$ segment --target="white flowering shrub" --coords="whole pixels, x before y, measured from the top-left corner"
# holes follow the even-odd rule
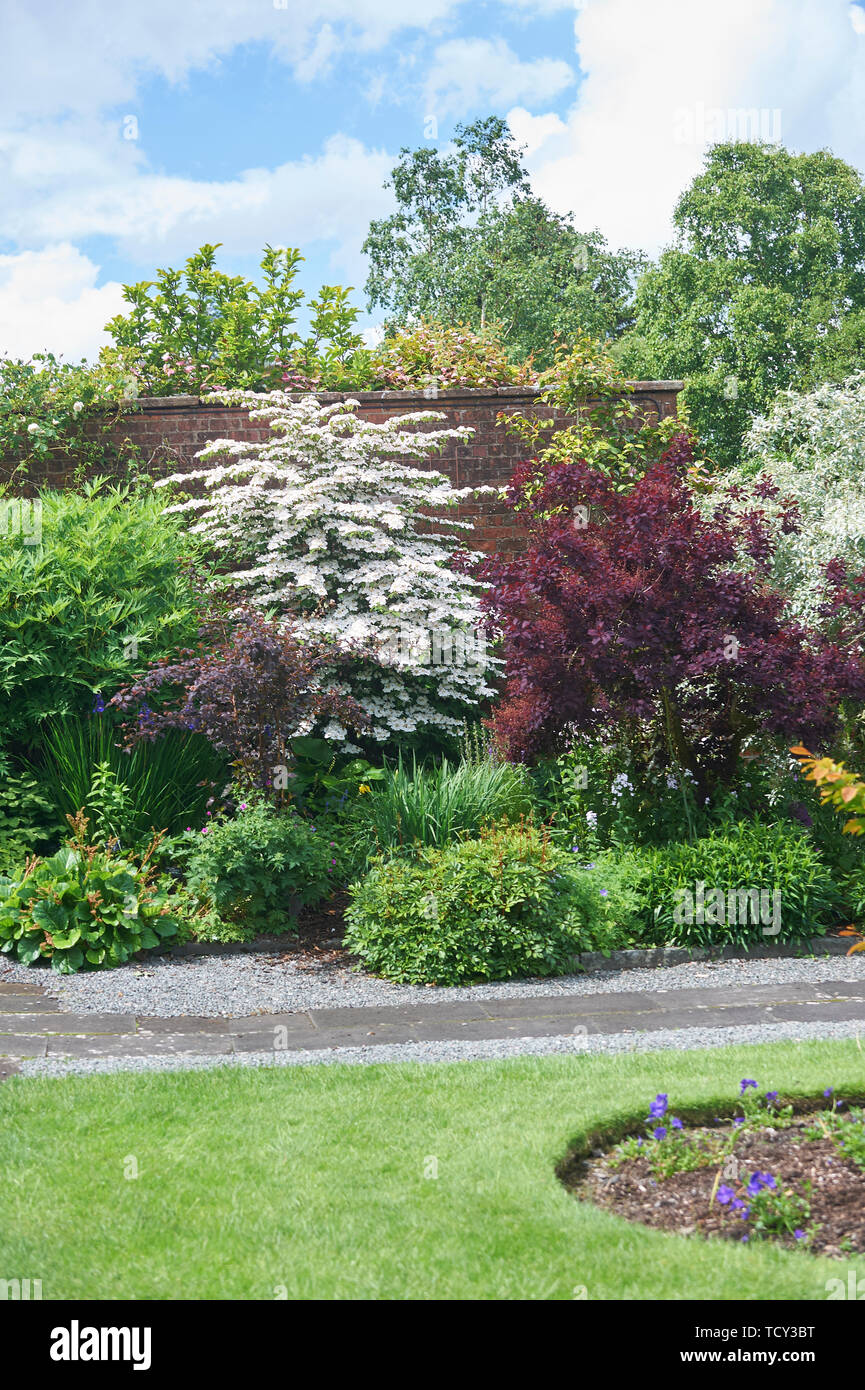
[[[268,420],[274,438],[258,443],[218,439],[196,455],[206,467],[159,481],[163,484],[201,482],[205,491],[166,509],[191,513],[194,531],[237,566],[230,579],[248,588],[253,601],[359,654],[343,684],[372,720],[369,732],[380,744],[409,735],[457,735],[467,715],[493,693],[486,678],[497,664],[486,652],[478,596],[482,585],[453,566],[460,534],[472,525],[455,517],[425,516],[492,489],[455,489],[445,475],[430,468],[428,461],[448,440],[472,435],[466,427],[424,431],[417,427],[445,418],[430,410],[375,423],[355,415],[356,400],[321,406],[312,395],[296,401],[280,390],[262,394],[237,390],[218,393],[216,400],[249,408],[251,420]],[[345,742],[348,732],[334,720],[323,732],[329,738]]]
[[[807,393],[780,392],[769,415],[755,419],[745,439],[742,463],[725,476],[722,493],[734,485],[742,489],[742,497],[735,504],[737,511],[758,502],[764,510],[768,503],[756,492],[761,476],[768,474],[780,492],[767,506],[780,517],[786,497],[795,500],[801,517],[801,529],[787,534],[779,526],[772,579],[789,596],[791,611],[810,623],[816,623],[823,594],[823,574],[827,562],[836,557],[865,570],[865,372],[859,372],[841,384],[826,383]],[[720,499],[717,490],[712,493],[712,505]]]

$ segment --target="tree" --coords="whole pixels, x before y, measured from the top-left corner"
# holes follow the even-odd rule
[[[633,275],[645,260],[633,252],[610,253],[600,232],[579,233],[570,218],[557,215],[531,193],[520,150],[502,118],[490,117],[456,128],[452,151],[444,154],[430,148],[404,149],[390,179],[399,209],[391,217],[371,223],[364,248],[371,261],[366,288],[370,308],[384,308],[390,328],[423,317],[451,325],[463,322],[476,330],[495,324],[515,361],[534,353],[537,367],[550,366],[556,335],[566,339],[581,331],[612,338],[630,324]]]
[[[735,568],[738,554],[747,549],[761,578],[771,562],[771,536],[757,508],[736,517],[727,507],[702,517],[681,471],[685,461],[664,457],[626,493],[616,491],[613,482],[581,461],[550,467],[544,488],[533,493],[534,519],[525,555],[486,563],[481,574],[492,586],[484,601],[493,624],[504,632],[508,685],[493,722],[498,743],[512,758],[527,759],[560,749],[575,732],[617,731],[631,749],[635,765],[660,772],[671,768],[691,777],[704,797],[733,778],[744,744],[765,734],[823,739],[834,730],[842,698],[865,699],[865,670],[859,655],[788,619],[783,596]],[[534,487],[534,464],[519,467],[510,487],[512,505],[522,500],[525,481]]]
[[[343,663],[344,681],[335,682],[355,698],[367,716],[370,736],[380,747],[396,737],[409,742],[415,735],[451,738],[461,732],[463,720],[493,693],[485,679],[495,664],[477,638],[483,625],[478,596],[480,583],[454,568],[458,534],[472,524],[439,513],[484,489],[453,489],[446,476],[423,465],[449,440],[466,438],[470,429],[424,429],[444,418],[439,412],[419,412],[376,423],[355,416],[356,401],[345,401],[322,407],[311,395],[294,402],[287,393],[219,392],[224,403],[247,406],[251,419],[268,421],[275,437],[260,443],[216,440],[199,454],[204,470],[175,476],[160,483],[203,483],[207,493],[173,505],[168,510],[201,514],[191,531],[203,536],[217,555],[226,554],[237,568],[230,578],[248,591],[253,602],[315,638],[330,640],[337,654],[347,646],[351,660]],[[342,743],[346,728],[333,718],[323,734]]]
[[[751,417],[767,409],[775,393],[786,388],[804,389],[827,379],[839,380],[861,363],[865,329],[865,188],[857,171],[826,151],[796,155],[779,146],[742,141],[719,144],[708,153],[705,169],[680,199],[674,214],[676,241],[638,282],[635,324],[616,347],[622,369],[636,376],[686,378],[685,404],[712,457],[725,466],[734,463]]]

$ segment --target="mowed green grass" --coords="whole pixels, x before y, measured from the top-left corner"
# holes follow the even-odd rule
[[[643,1118],[656,1091],[667,1091],[673,1108],[730,1106],[745,1075],[785,1094],[814,1094],[833,1084],[841,1095],[865,1092],[865,1054],[853,1041],[616,1056],[581,1056],[443,1065],[321,1066],[13,1080],[0,1086],[0,1278],[41,1278],[44,1299],[574,1299],[825,1299],[827,1281],[850,1267],[793,1250],[657,1234],[578,1202],[561,1187],[554,1170],[573,1142],[601,1127]]]

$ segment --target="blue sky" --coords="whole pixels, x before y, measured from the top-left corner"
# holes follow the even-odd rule
[[[355,284],[359,303],[366,270],[360,250],[370,218],[386,215],[392,205],[383,182],[402,145],[420,145],[431,116],[438,124],[434,143],[445,149],[455,124],[494,112],[507,118],[527,152],[534,190],[585,230],[598,226],[613,246],[639,246],[655,254],[667,240],[674,200],[698,170],[713,129],[746,108],[778,114],[783,142],[798,150],[825,146],[865,169],[865,10],[842,0],[514,0],[188,0],[0,0],[0,350],[22,355],[48,347],[71,358],[98,352],[105,320],[122,307],[121,283],[150,276],[157,265],[180,264],[203,240],[224,242],[219,263],[228,271],[254,273],[263,243],[298,246],[307,258],[301,280],[311,293],[324,281]]]

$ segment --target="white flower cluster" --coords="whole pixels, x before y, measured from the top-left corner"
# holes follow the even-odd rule
[[[780,392],[768,416],[755,419],[745,440],[742,464],[728,474],[724,482],[742,487],[747,499],[734,505],[737,512],[758,505],[778,515],[783,498],[790,497],[798,503],[802,524],[798,534],[784,535],[778,532],[772,581],[789,598],[791,611],[809,623],[816,623],[824,589],[822,573],[827,562],[836,557],[865,570],[865,372],[859,372],[840,384],[825,384],[807,393]],[[776,503],[766,503],[754,496],[754,485],[762,474],[769,474],[781,493]],[[726,487],[711,493],[712,504],[724,499]]]
[[[427,430],[418,427],[446,418],[434,411],[416,412],[377,423],[358,417],[356,400],[321,406],[312,395],[297,401],[284,392],[225,391],[216,397],[227,404],[247,406],[252,420],[267,420],[275,437],[264,442],[212,441],[197,456],[207,467],[161,480],[161,484],[202,481],[205,494],[167,508],[194,514],[193,532],[203,535],[216,551],[227,551],[238,568],[230,577],[248,588],[253,601],[292,620],[302,616],[307,630],[365,650],[370,659],[359,661],[346,688],[366,710],[378,741],[424,729],[458,733],[470,708],[493,693],[485,678],[498,663],[487,655],[481,639],[480,583],[452,569],[459,532],[473,529],[467,520],[429,515],[495,488],[454,489],[446,476],[429,468],[428,459],[450,439],[465,439],[473,433],[467,427]],[[472,654],[471,661],[450,659],[435,665],[418,660],[417,652],[429,652],[433,649]],[[345,738],[345,731],[332,724],[327,735]],[[442,641],[442,633],[453,633],[453,642]]]

